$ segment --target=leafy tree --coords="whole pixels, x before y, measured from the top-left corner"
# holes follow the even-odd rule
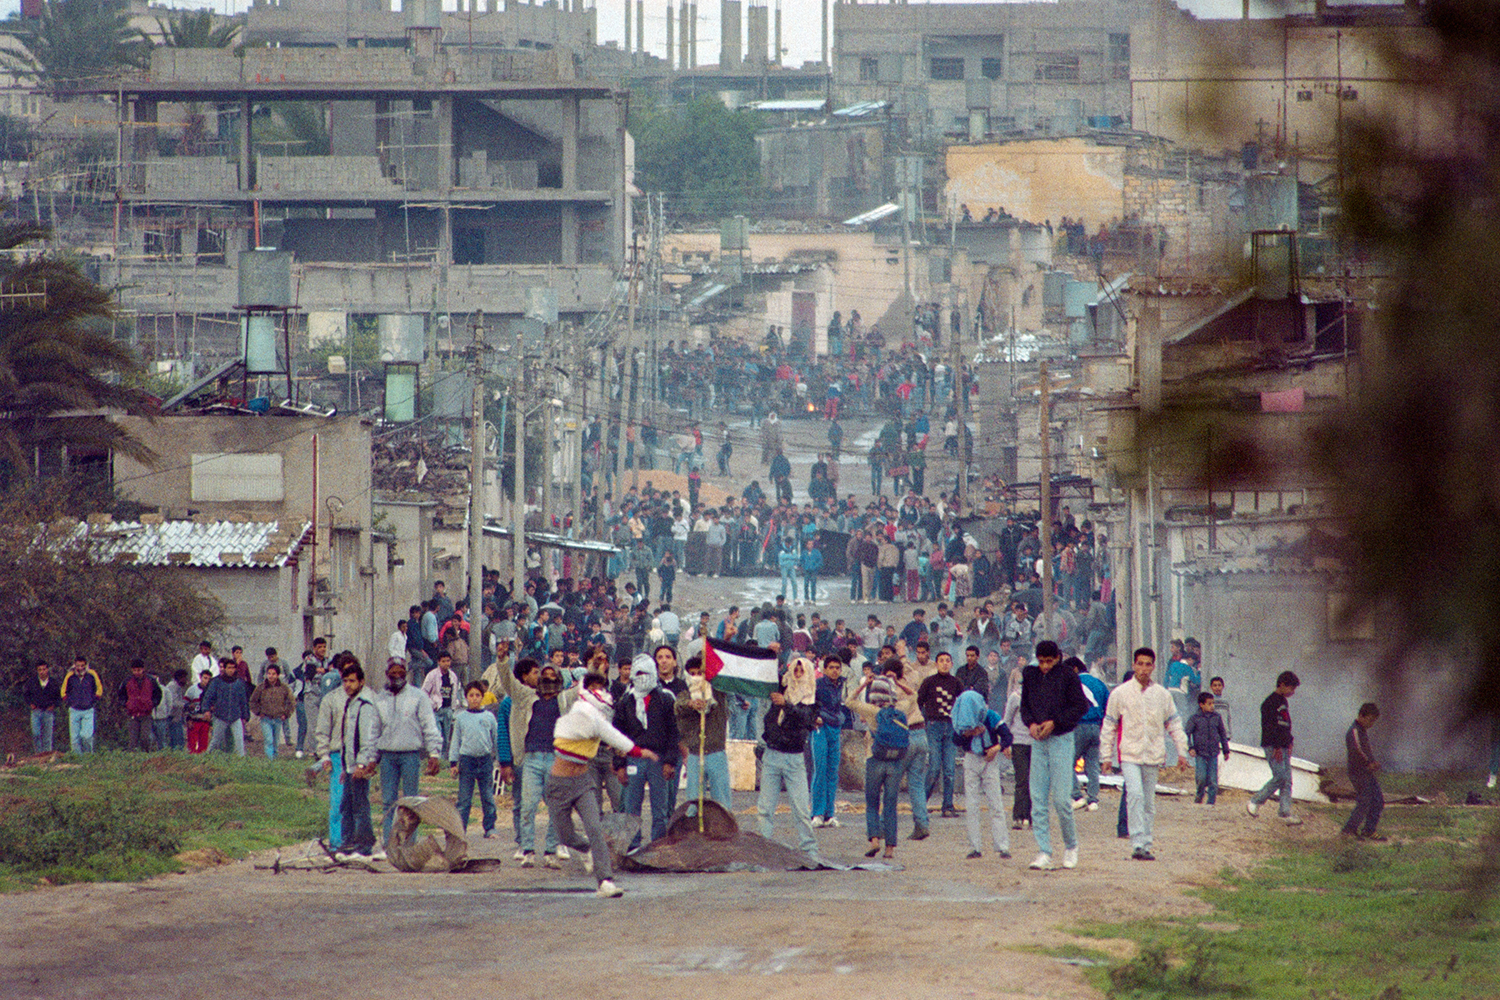
[[[126,5],[120,0],[45,0],[40,21],[23,37],[30,56],[19,59],[23,67],[37,71],[56,92],[112,76],[127,67],[144,68],[149,62],[150,42],[143,33],[130,25]]]
[[[0,257],[0,478],[15,481],[32,477],[35,456],[39,448],[69,446],[116,451],[148,461],[154,456],[148,448],[102,416],[83,416],[57,419],[62,413],[110,408],[143,416],[155,411],[149,394],[121,383],[122,378],[139,376],[143,368],[132,350],[111,338],[107,324],[113,309],[111,294],[85,277],[72,262],[57,254],[22,259],[9,254]],[[49,234],[48,228],[24,221],[0,225],[0,251],[13,251]]]
[[[139,656],[161,677],[188,661],[199,638],[219,634],[225,624],[224,608],[216,599],[196,588],[187,575],[169,568],[100,561],[77,531],[77,500],[82,493],[75,483],[56,480],[17,487],[0,497],[0,665],[0,691],[15,691],[38,658],[46,660],[59,672],[78,652],[87,655],[111,693],[124,677],[130,660]],[[117,701],[106,696],[102,728],[106,735],[123,725]],[[106,489],[94,499],[101,507],[115,506]]]
[[[206,8],[196,11],[176,11],[168,20],[156,19],[161,31],[163,45],[167,47],[196,49],[209,48],[228,48],[239,34],[241,25],[230,21],[215,25],[213,11]]]
[[[639,109],[632,112],[630,128],[636,142],[637,184],[644,190],[675,195],[684,211],[702,215],[726,215],[743,210],[761,189],[758,149],[754,137],[760,125],[759,114],[731,111],[715,97],[705,95],[678,109]]]
[[[37,135],[31,125],[26,119],[6,114],[0,114],[0,160],[27,160],[33,155],[33,144]]]

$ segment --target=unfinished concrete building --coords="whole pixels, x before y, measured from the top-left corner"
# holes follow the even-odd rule
[[[113,259],[103,263],[100,279],[117,288],[143,342],[156,337],[158,358],[175,356],[160,345],[170,338],[181,352],[209,360],[238,351],[237,252],[269,245],[295,254],[297,311],[431,315],[449,322],[428,324],[429,336],[481,308],[490,316],[520,315],[530,289],[552,287],[561,313],[578,317],[602,309],[610,300],[628,229],[623,95],[609,85],[580,77],[578,57],[568,48],[478,49],[442,45],[436,18],[414,9],[403,47],[337,48],[156,49],[149,72],[109,91],[120,98],[119,206]]]
[[[1128,123],[1131,109],[1131,27],[1152,5],[1151,0],[1108,3],[1097,0],[1064,0],[1054,3],[931,4],[861,4],[839,0],[834,9],[833,93],[836,105],[869,100],[890,100],[914,139],[973,138],[1016,132],[1075,134],[1088,125],[1110,127]]]

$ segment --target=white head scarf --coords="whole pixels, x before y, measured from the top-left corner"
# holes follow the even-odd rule
[[[639,654],[632,660],[631,677],[632,688],[635,698],[635,709],[637,717],[643,727],[647,725],[647,710],[646,701],[648,694],[658,686],[658,676],[656,663],[650,655]]]

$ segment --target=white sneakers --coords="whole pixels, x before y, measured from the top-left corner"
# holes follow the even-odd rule
[[[596,893],[597,896],[603,898],[617,898],[623,895],[623,891],[614,884],[612,880],[606,879],[599,883]]]
[[[814,828],[822,828],[826,826],[825,822],[822,817],[814,816],[810,822],[810,826]]]
[[[571,860],[571,853],[567,845],[559,844],[556,853],[557,857],[561,860]]]
[[[1281,818],[1287,826],[1296,826],[1303,825],[1303,819],[1294,815],[1289,815]]]
[[[1086,807],[1087,811],[1092,812],[1096,812],[1099,808],[1099,804],[1096,800],[1088,803]]]
[[[1497,778],[1500,778],[1497,774],[1492,773],[1488,777],[1486,784],[1486,788],[1495,788],[1497,785]]]
[[[378,848],[370,855],[370,861],[387,861],[387,854],[385,850]]]
[[[530,868],[535,866],[535,857],[534,852],[527,851],[522,853],[521,864],[521,868]]]
[[[823,818],[821,817],[813,817],[809,825],[815,828],[836,828],[842,825],[836,818],[832,817]]]
[[[1033,859],[1028,868],[1035,870],[1046,870],[1053,867],[1053,860],[1050,854],[1046,853],[1040,853]]]
[[[1073,799],[1071,803],[1072,809],[1076,811],[1083,809],[1087,806],[1086,800],[1080,798],[1078,799]]]
[[[545,854],[543,863],[545,868],[556,870],[561,869],[561,863],[557,855],[550,853]]]
[[[1071,849],[1065,849],[1063,857],[1062,867],[1065,869],[1073,869],[1077,867],[1078,859],[1078,852],[1076,848]]]
[[[523,861],[526,856],[526,852],[522,849],[518,847],[512,856],[515,861]]]
[[[838,828],[842,825],[839,820],[835,817],[830,816],[825,820],[824,827]]]
[[[1258,810],[1257,804],[1252,800],[1247,800],[1246,805],[1246,811],[1249,816],[1253,817],[1257,816]]]

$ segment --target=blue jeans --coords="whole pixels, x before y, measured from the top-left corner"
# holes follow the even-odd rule
[[[762,758],[761,785],[757,807],[760,819],[759,830],[762,837],[772,840],[775,811],[783,788],[787,794],[798,836],[798,848],[806,854],[816,855],[818,846],[811,827],[808,783],[804,759],[802,753],[786,753],[767,747]]]
[[[180,750],[185,749],[185,722],[174,720],[168,720],[167,728],[168,744],[169,749]]]
[[[1351,775],[1356,791],[1356,803],[1353,811],[1341,830],[1345,833],[1368,836],[1374,833],[1382,814],[1384,805],[1383,792],[1376,776],[1371,773],[1358,777]]]
[[[342,755],[340,750],[333,750],[330,754],[329,793],[329,823],[327,844],[335,848],[342,846],[343,842],[342,804],[345,781],[345,776],[342,767]],[[366,789],[366,800],[369,793]],[[365,812],[368,814],[368,805]]]
[[[904,759],[893,761],[881,761],[871,757],[866,762],[865,776],[866,832],[867,839],[882,839],[887,847],[893,847],[897,841],[897,805]]]
[[[1075,760],[1079,755],[1084,759],[1087,782],[1086,798],[1088,803],[1095,803],[1099,801],[1100,771],[1100,725],[1096,723],[1079,723],[1074,730]]]
[[[1055,806],[1065,848],[1076,849],[1078,845],[1076,826],[1071,803],[1071,792],[1074,785],[1074,744],[1073,733],[1061,734],[1033,742],[1030,760],[1030,794],[1032,802],[1032,831],[1040,853],[1052,854],[1050,831],[1050,809]]]
[[[650,840],[654,841],[665,835],[669,813],[669,782],[664,773],[662,762],[641,758],[631,760],[627,766],[628,777],[624,797],[624,813],[633,817],[639,817],[646,797],[648,784],[652,816]],[[639,842],[641,838],[638,834],[631,846]]]
[[[707,798],[732,811],[733,807],[730,777],[726,751],[716,751],[704,756],[702,764]],[[699,759],[697,755],[688,755],[685,760],[687,783],[684,801],[688,803],[690,813],[696,815],[696,802],[699,792]]]
[[[434,711],[435,722],[439,730],[442,743],[441,755],[446,759],[449,749],[449,742],[452,736],[453,722],[453,708],[439,708]]]
[[[1154,843],[1154,821],[1156,806],[1156,788],[1159,766],[1122,762],[1121,767],[1123,782],[1127,797],[1128,827],[1133,850],[1150,850]]]
[[[213,718],[211,736],[208,747],[209,751],[221,748],[238,756],[245,756],[245,736],[244,723],[242,719],[224,720]]]
[[[50,709],[46,710],[30,709],[30,729],[32,737],[34,755],[53,751],[54,739],[55,710]]]
[[[285,739],[286,720],[261,717],[260,723],[264,745],[265,756],[269,759],[274,759],[278,742]]]
[[[1207,801],[1211,805],[1215,804],[1218,788],[1218,773],[1219,757],[1216,752],[1207,756],[1195,755],[1194,764],[1196,787],[1195,802]]]
[[[926,729],[910,732],[908,750],[901,762],[902,773],[908,783],[908,794],[915,827],[924,831],[929,825],[926,790],[929,770],[929,744]]]
[[[383,750],[379,754],[379,769],[383,801],[382,846],[389,843],[397,798],[418,795],[423,752],[418,750],[397,751]]]
[[[851,570],[849,600],[856,601],[863,599],[862,584],[862,573],[859,565],[856,561]]]
[[[297,724],[297,731],[296,750],[300,752],[304,751],[308,729],[306,708],[302,699],[300,697],[296,702],[295,709]]]
[[[755,740],[751,717],[753,707],[750,700],[740,695],[731,693],[726,696],[730,699],[727,706],[727,739]]]
[[[552,752],[527,752],[516,774],[520,787],[517,793],[520,803],[520,847],[524,851],[532,854],[535,850],[537,810],[545,795],[547,777],[550,771],[556,755]],[[544,845],[544,853],[555,853],[558,842],[557,832],[549,820]]]
[[[493,792],[494,758],[489,755],[461,755],[458,760],[459,778],[459,790],[456,804],[462,824],[467,831],[474,791],[477,785],[480,799],[483,830],[487,833],[492,832],[496,824],[497,814]]]
[[[375,841],[371,817],[369,793],[369,779],[344,775],[343,788],[340,804],[340,822],[344,837],[343,848],[348,851],[367,855],[373,852]]]
[[[929,798],[935,789],[940,777],[942,782],[943,811],[954,811],[954,790],[957,748],[952,739],[952,726],[950,720],[929,720],[926,725],[927,739],[931,756],[928,773],[926,791]]]
[[[94,708],[82,709],[69,708],[69,730],[71,751],[76,754],[90,753],[94,752],[95,712]]]
[[[795,575],[795,570],[784,568],[780,572],[781,583],[780,596],[785,597],[789,596],[793,601],[797,598],[798,590]]]
[[[1271,778],[1262,788],[1253,794],[1250,801],[1257,807],[1279,792],[1279,816],[1286,817],[1292,815],[1292,780],[1289,750],[1280,750],[1281,760],[1276,760],[1274,755],[1278,752],[1276,748],[1267,746],[1262,748],[1271,772]]]
[[[154,747],[157,751],[169,749],[171,719],[158,719],[152,718],[151,725]]]
[[[811,812],[814,817],[831,818],[834,814],[841,758],[841,728],[826,723],[813,730],[810,739],[813,761]]]

